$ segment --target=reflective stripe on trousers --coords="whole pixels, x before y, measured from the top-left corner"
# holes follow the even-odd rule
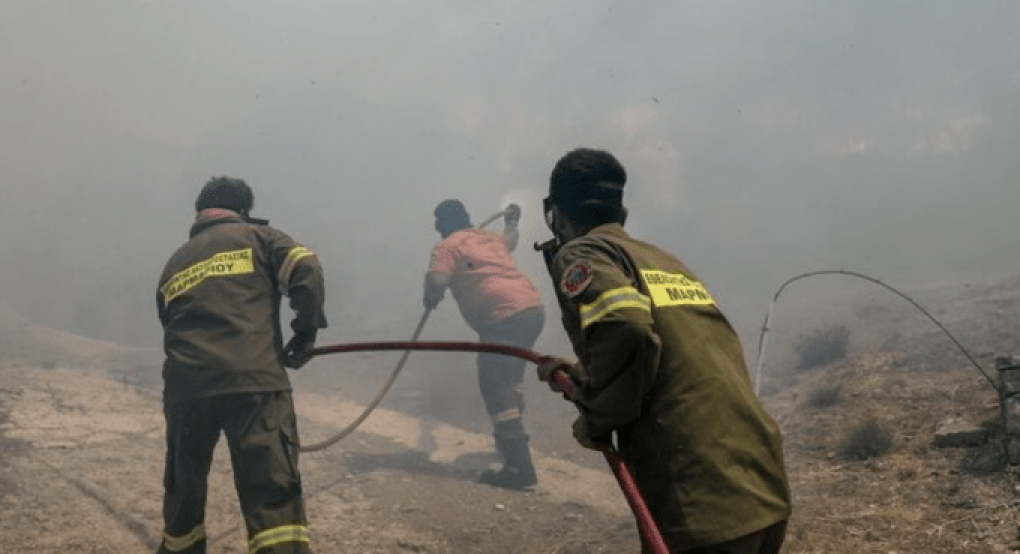
[[[249,554],[255,554],[261,550],[275,545],[287,542],[298,542],[309,543],[309,538],[307,526],[301,525],[285,525],[274,528],[265,530],[257,534],[249,540],[248,550]]]
[[[168,533],[164,532],[163,539],[162,550],[170,552],[181,552],[193,546],[200,541],[206,539],[205,529],[203,524],[199,524],[188,533],[181,536],[173,536]]]

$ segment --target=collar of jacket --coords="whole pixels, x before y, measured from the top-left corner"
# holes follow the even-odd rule
[[[544,258],[545,256],[547,268],[551,268],[561,251],[569,245],[574,244],[587,238],[597,239],[603,237],[630,238],[629,234],[620,223],[613,222],[600,225],[590,229],[583,234],[573,238],[565,243],[552,245],[550,248],[542,250]],[[545,245],[538,245],[536,242],[536,249]]]
[[[604,236],[629,237],[628,233],[620,223],[612,222],[614,223],[605,223],[589,230],[578,238],[586,236]]]
[[[196,219],[190,230],[190,237],[193,237],[204,230],[214,225],[221,223],[243,223],[244,219],[236,212],[230,210],[219,208],[211,208],[200,211],[196,216]]]

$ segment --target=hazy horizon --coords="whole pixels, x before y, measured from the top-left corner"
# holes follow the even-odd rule
[[[137,345],[159,345],[154,286],[165,259],[186,239],[198,188],[212,175],[230,175],[246,179],[256,192],[255,212],[318,252],[328,279],[327,313],[335,329],[409,333],[421,313],[421,277],[438,236],[432,228],[432,208],[446,197],[464,200],[476,223],[513,200],[524,207],[523,237],[516,257],[540,286],[551,308],[545,336],[562,337],[547,276],[530,244],[547,238],[540,212],[549,172],[560,155],[577,146],[605,147],[627,167],[628,230],[677,254],[705,280],[751,347],[775,288],[797,273],[823,269],[856,270],[900,287],[997,279],[1020,273],[1020,234],[1012,229],[1020,192],[1015,180],[1020,114],[1020,4],[1003,0],[982,2],[647,1],[455,2],[182,2],[17,0],[7,3],[0,26],[3,186],[2,299],[34,321],[96,338]],[[437,321],[455,321],[452,299],[447,300]]]

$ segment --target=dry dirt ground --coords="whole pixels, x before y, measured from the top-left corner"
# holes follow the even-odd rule
[[[936,326],[906,303],[882,291],[840,283],[839,292],[807,285],[777,303],[760,377],[761,397],[782,426],[795,504],[785,551],[792,554],[993,553],[1020,550],[1018,475],[995,454],[994,441],[977,448],[937,448],[932,435],[938,423],[951,418],[987,425],[995,438],[999,398],[986,379]],[[416,353],[388,397],[355,433],[335,446],[301,456],[314,550],[325,553],[483,553],[562,554],[638,553],[637,532],[623,498],[599,456],[574,446],[568,433],[573,408],[529,377],[527,425],[532,436],[541,485],[533,492],[511,492],[476,484],[475,476],[495,460],[469,356]],[[158,352],[94,341],[35,326],[7,310],[0,310],[0,552],[37,553],[77,552],[110,554],[151,551],[160,532],[163,425],[159,399]],[[1020,352],[1020,280],[983,285],[949,284],[913,292],[994,378],[993,356]],[[384,381],[399,355],[357,354],[318,359],[293,376],[302,439],[307,444],[324,439],[355,418]],[[225,450],[219,450],[212,472],[207,524],[211,553],[244,552],[245,540]],[[797,347],[812,330],[840,324],[850,330],[846,357],[813,369],[798,368]],[[852,430],[869,420],[890,436],[888,452],[860,461],[843,455]],[[757,337],[746,337],[753,374],[756,368]],[[407,330],[393,330],[387,338],[402,339]],[[562,345],[539,343],[545,353]],[[817,400],[828,391],[828,404]]]

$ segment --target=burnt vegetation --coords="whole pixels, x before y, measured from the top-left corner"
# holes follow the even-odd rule
[[[842,359],[846,356],[850,333],[849,329],[843,325],[831,325],[816,330],[802,338],[795,344],[794,349],[798,357],[798,369],[806,370],[824,366],[831,363]]]
[[[851,430],[838,447],[837,454],[840,459],[848,461],[860,461],[883,456],[889,452],[893,442],[891,433],[875,420],[868,420]]]
[[[814,389],[810,392],[805,400],[804,405],[809,408],[820,409],[832,407],[838,405],[842,400],[841,385],[834,386],[824,386]]]

